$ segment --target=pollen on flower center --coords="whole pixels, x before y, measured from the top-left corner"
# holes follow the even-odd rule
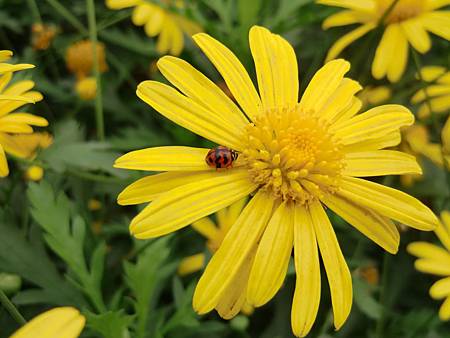
[[[343,153],[338,139],[330,132],[328,123],[316,117],[310,112],[303,112],[297,107],[292,109],[272,109],[261,115],[254,123],[247,126],[245,138],[246,146],[238,161],[248,168],[251,177],[254,182],[277,198],[284,200],[293,200],[302,204],[307,203],[326,194],[335,192],[338,186],[343,166]]]
[[[424,0],[399,0],[391,10],[385,21],[390,24],[401,22],[415,17],[419,15],[423,12],[424,8]],[[390,8],[394,1],[395,0],[377,0],[378,11],[381,17]]]

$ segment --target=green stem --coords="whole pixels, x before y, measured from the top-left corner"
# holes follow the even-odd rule
[[[99,67],[99,63],[97,59],[97,43],[98,45],[95,11],[95,6],[93,0],[86,0],[87,11],[89,27],[89,36],[92,43],[92,49],[94,63],[93,67],[94,75],[96,79],[97,89],[95,100],[96,125],[97,127],[97,135],[100,141],[104,141],[105,137],[104,128],[104,122],[103,109],[101,83]]]
[[[67,9],[57,0],[47,0],[47,3],[52,6],[55,10],[77,29],[82,35],[88,35],[88,33],[83,24]]]
[[[36,22],[42,24],[42,19],[40,14],[39,9],[35,0],[27,0],[28,4],[28,8],[29,7],[32,14],[35,19]]]
[[[386,313],[388,308],[388,304],[386,304],[386,293],[388,286],[390,269],[391,265],[391,261],[392,259],[389,253],[385,252],[383,260],[383,272],[382,279],[380,287],[380,298],[379,303],[382,305],[380,317],[377,323],[376,328],[376,337],[380,338],[384,338],[384,329],[386,317]]]
[[[26,320],[24,318],[15,306],[9,299],[4,292],[0,289],[0,302],[3,306],[5,308],[18,324],[22,325],[26,324]]]
[[[412,50],[413,58],[419,79],[424,85],[425,103],[430,111],[430,116],[432,123],[434,129],[436,133],[441,133],[439,122],[432,108],[431,99],[428,93],[426,81],[423,78],[421,71],[422,67],[419,54],[413,48]],[[444,199],[443,204],[444,207],[450,199],[450,167],[448,167],[445,158],[444,148],[441,147],[441,157],[444,169],[444,173],[446,178],[447,183],[448,191],[447,197]]]

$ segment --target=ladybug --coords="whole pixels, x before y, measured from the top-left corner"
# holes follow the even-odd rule
[[[211,167],[215,167],[216,169],[223,168],[231,168],[234,161],[238,158],[238,154],[236,151],[231,149],[224,146],[219,146],[214,148],[210,149],[205,158],[206,163]]]

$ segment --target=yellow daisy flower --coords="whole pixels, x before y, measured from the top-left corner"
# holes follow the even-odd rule
[[[229,207],[218,211],[216,215],[217,217],[217,226],[209,217],[205,217],[193,223],[192,226],[195,230],[206,238],[207,238],[207,248],[213,255],[220,246],[225,236],[237,219],[244,207],[247,199],[245,198],[234,203]],[[180,263],[178,269],[178,273],[182,276],[187,275],[202,270],[206,261],[205,253],[198,253],[183,259]],[[249,303],[245,302],[242,307],[241,311],[246,315],[252,314],[254,309]],[[128,194],[126,188],[118,198],[119,202],[123,198],[127,199]],[[220,315],[226,319],[229,312],[225,312]]]
[[[345,77],[351,65],[345,60],[331,60],[315,74],[299,101],[298,67],[295,52],[287,41],[264,28],[255,26],[249,32],[250,47],[256,67],[259,95],[242,64],[228,48],[207,34],[194,35],[194,40],[219,71],[235,99],[237,105],[210,80],[184,60],[166,55],[158,61],[159,70],[176,88],[154,81],[145,81],[138,86],[137,95],[170,120],[218,144],[235,150],[239,155],[232,168],[217,170],[207,165],[205,157],[210,149],[172,146],[151,148],[131,152],[117,159],[114,167],[121,168],[165,172],[140,179],[128,188],[128,198],[119,200],[121,204],[151,203],[131,221],[130,230],[136,238],[153,238],[173,232],[226,207],[249,194],[253,196],[226,235],[221,245],[209,262],[195,290],[192,307],[201,315],[215,309],[229,318],[238,313],[245,301],[257,307],[265,304],[276,294],[284,280],[293,247],[297,279],[292,311],[292,327],[296,336],[306,336],[315,321],[320,299],[320,280],[319,251],[322,257],[331,291],[335,327],[339,329],[345,322],[352,306],[352,285],[350,273],[324,206],[328,207],[389,252],[394,253],[398,250],[399,236],[394,220],[422,230],[432,230],[438,222],[434,214],[418,200],[402,192],[358,177],[365,177],[422,172],[414,158],[400,152],[380,149],[398,144],[399,127],[413,124],[415,118],[407,108],[397,105],[384,105],[357,115],[361,102],[353,96],[362,88],[357,82]]]
[[[442,152],[442,148],[440,144],[435,143],[431,143],[428,130],[425,126],[418,124],[414,124],[413,126],[406,128],[402,131],[402,140],[399,146],[399,150],[420,159],[421,156],[428,158],[435,164],[440,167],[443,167]],[[400,177],[401,182],[403,185],[408,187],[413,185],[416,180],[420,180],[423,176],[415,174],[407,174]]]
[[[416,104],[421,103],[418,112],[418,117],[422,119],[430,116],[430,106],[434,113],[444,113],[450,111],[450,71],[443,67],[437,66],[426,66],[421,69],[421,76],[423,80],[430,83],[426,87],[418,91],[411,99],[411,103]],[[427,99],[429,99],[427,103]]]
[[[80,79],[90,75],[93,70],[94,65],[93,52],[93,46],[91,40],[83,40],[75,43],[69,46],[66,52],[66,65],[69,71],[74,74]],[[96,55],[100,73],[107,71],[108,67],[106,62],[105,47],[103,43],[97,43],[96,49]]]
[[[79,97],[83,100],[91,100],[95,99],[97,91],[97,85],[96,78],[94,77],[86,77],[77,80],[75,89]]]
[[[0,100],[0,177],[4,177],[8,175],[9,171],[5,153],[9,153],[14,156],[25,158],[29,156],[29,150],[26,143],[22,142],[16,138],[16,134],[30,134],[34,132],[32,126],[47,126],[48,122],[45,118],[37,116],[24,112],[13,112],[27,103],[25,100],[5,100]],[[0,95],[18,97],[24,97],[27,101],[37,102],[43,99],[42,94],[36,91],[31,90],[34,86],[34,82],[30,80],[19,81],[13,84],[8,86],[12,77],[12,73],[8,72],[0,76]]]
[[[377,80],[386,76],[392,82],[398,81],[406,69],[408,58],[408,50],[409,44],[420,53],[427,53],[431,47],[431,41],[428,31],[450,41],[450,11],[437,10],[442,7],[450,4],[450,0],[398,0],[383,22],[385,28],[383,36],[377,48],[372,66],[372,74]],[[335,42],[328,52],[327,60],[334,59],[349,45],[377,27],[387,10],[391,8],[395,0],[317,0],[317,4],[340,7],[346,9],[327,18],[323,23],[323,29],[354,24],[362,25],[346,34]]]
[[[159,35],[156,47],[156,50],[161,54],[169,53],[173,55],[180,55],[184,46],[183,32],[189,36],[197,33],[202,32],[202,28],[196,23],[178,14],[173,13],[168,9],[162,7],[145,0],[106,0],[106,6],[111,9],[118,10],[126,8],[133,7],[132,22],[138,26],[144,26],[145,32],[150,38]],[[162,1],[170,5],[174,2],[172,1]],[[181,7],[176,2],[174,6]]]
[[[430,289],[430,296],[435,299],[445,299],[445,300],[440,309],[439,314],[440,319],[444,321],[450,320],[450,211],[445,211],[441,213],[441,218],[442,222],[435,231],[437,236],[444,247],[443,247],[426,242],[415,242],[408,245],[407,249],[409,253],[420,258],[415,261],[415,267],[417,271],[445,277],[434,283]]]
[[[38,23],[33,24],[31,29],[32,35],[32,40],[31,44],[35,50],[47,50],[50,46],[57,33],[57,29],[56,26]]]
[[[37,316],[14,333],[10,338],[75,338],[79,336],[85,325],[85,318],[77,309],[70,307],[60,307],[58,308],[54,308]]]

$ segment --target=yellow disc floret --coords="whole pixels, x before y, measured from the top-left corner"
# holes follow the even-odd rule
[[[248,167],[252,180],[275,197],[284,200],[292,200],[304,204],[321,197],[325,194],[332,193],[337,189],[343,167],[343,153],[338,139],[330,132],[328,123],[307,112],[303,112],[298,107],[291,109],[273,109],[258,117],[254,123],[247,126],[246,131],[246,149],[238,159],[238,163]]]

